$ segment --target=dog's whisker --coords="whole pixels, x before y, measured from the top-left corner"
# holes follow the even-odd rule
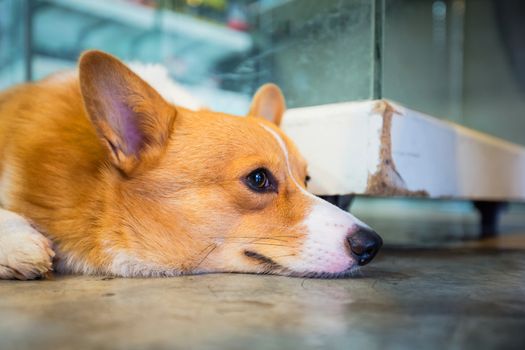
[[[290,247],[292,247],[291,245],[287,244],[270,243],[260,242],[249,242],[249,244],[261,245],[270,246]]]
[[[274,259],[287,257],[296,256],[295,252],[294,254],[279,255],[277,256],[267,256],[271,259]]]
[[[235,244],[244,245],[251,244],[256,245],[275,246],[282,247],[295,248],[298,246],[291,244],[283,244],[273,243],[259,242],[256,240],[254,241],[241,241],[237,242],[233,241],[227,241],[219,243],[221,244]]]
[[[295,235],[276,235],[274,236],[262,236],[264,237],[256,236],[225,236],[227,237],[221,236],[211,236],[208,238],[217,239],[265,239],[284,238],[298,238],[301,236]]]
[[[195,269],[198,269],[201,265],[209,256],[218,246],[217,244],[213,243],[209,245],[206,248],[201,251],[201,255],[203,252],[207,252],[206,253],[196,266]],[[207,250],[211,247],[212,247],[208,252]]]

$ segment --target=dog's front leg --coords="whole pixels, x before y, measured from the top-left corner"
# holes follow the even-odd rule
[[[51,242],[33,227],[27,219],[13,212],[2,209],[0,209],[0,279],[33,279],[42,276],[52,269],[52,261],[54,253],[51,247]]]

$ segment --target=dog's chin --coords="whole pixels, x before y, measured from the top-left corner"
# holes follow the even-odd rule
[[[287,276],[289,277],[306,278],[333,279],[354,277],[359,275],[359,266],[353,262],[349,263],[347,267],[338,271],[298,271],[292,268],[287,267],[263,255],[253,251],[244,251],[245,256],[257,261],[260,265],[258,270],[252,273],[261,274],[267,274]]]
[[[288,273],[281,273],[284,275],[292,277],[305,278],[328,279],[332,279],[349,278],[359,276],[359,266],[353,266],[342,271],[336,272],[314,271],[303,271],[301,272],[288,270]]]
[[[361,276],[359,266],[354,266],[343,271],[337,272],[310,271],[294,271],[284,267],[269,269],[260,270],[255,272],[249,272],[247,273],[260,274],[264,274],[284,276],[288,277],[297,278],[327,279],[337,279],[358,277]]]

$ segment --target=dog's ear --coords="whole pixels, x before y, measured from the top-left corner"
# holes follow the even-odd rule
[[[254,96],[252,102],[248,116],[262,117],[278,126],[281,124],[282,117],[286,109],[286,105],[284,97],[280,89],[276,84],[268,83],[260,87]]]
[[[85,53],[81,56],[79,64],[79,78],[81,91],[86,110],[100,137],[108,149],[113,164],[127,175],[131,175],[135,172],[148,166],[157,161],[165,149],[171,133],[176,115],[176,109],[170,105],[150,86],[140,78],[115,57],[100,51],[93,50]]]

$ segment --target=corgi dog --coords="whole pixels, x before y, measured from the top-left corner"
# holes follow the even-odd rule
[[[355,268],[370,262],[382,245],[381,237],[353,216],[307,191],[307,165],[294,144],[279,128],[285,109],[285,101],[279,88],[271,83],[263,86],[255,93],[247,118],[204,110],[194,111],[170,104],[154,89],[115,57],[100,51],[87,51],[80,57],[78,71],[55,75],[38,82],[19,85],[0,94],[0,279],[32,279],[42,277],[54,270],[65,273],[110,275],[127,277],[142,276],[160,276],[220,272],[259,273],[314,277],[336,277],[350,275]]]

